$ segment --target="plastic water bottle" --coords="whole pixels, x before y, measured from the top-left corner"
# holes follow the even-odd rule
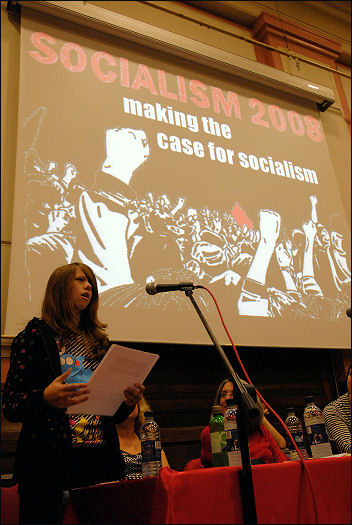
[[[285,423],[292,436],[304,459],[308,459],[309,457],[306,449],[304,443],[304,439],[303,428],[302,424],[300,420],[296,415],[293,407],[287,408],[288,414]],[[289,456],[290,460],[299,460],[300,458],[298,454],[293,446],[292,442],[288,439],[289,451]]]
[[[304,412],[304,421],[307,431],[311,452],[313,458],[320,458],[332,455],[332,451],[327,434],[323,414],[319,407],[314,404],[314,396],[306,396],[305,398],[306,406]]]
[[[213,463],[213,467],[225,466],[229,466],[228,459],[226,441],[226,436],[224,428],[224,417],[222,413],[222,409],[220,405],[214,405],[212,408],[212,413],[209,425],[211,444]]]
[[[155,477],[159,475],[159,471],[161,467],[161,451],[160,432],[158,424],[154,420],[154,416],[152,411],[145,411],[145,422],[142,426],[140,431],[142,458],[142,478],[150,476]]]
[[[242,466],[241,454],[239,437],[237,425],[237,413],[238,407],[236,401],[233,399],[226,399],[227,409],[224,416],[224,427],[226,435],[228,462],[229,466]]]

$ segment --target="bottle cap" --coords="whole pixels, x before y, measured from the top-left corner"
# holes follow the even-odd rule
[[[219,405],[213,405],[212,408],[212,412],[213,414],[222,413],[222,407]]]
[[[147,418],[148,417],[153,417],[153,411],[149,410],[144,412],[144,416]]]
[[[294,411],[295,410],[294,407],[289,407],[285,409],[288,411]]]
[[[231,398],[232,399],[227,399],[226,402],[227,406],[233,405],[237,405],[237,401],[235,399]]]
[[[308,403],[314,401],[314,396],[310,395],[307,396],[306,395],[304,399],[306,403]]]

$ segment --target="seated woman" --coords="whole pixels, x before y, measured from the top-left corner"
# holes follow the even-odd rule
[[[346,378],[348,392],[338,398],[324,407],[323,414],[328,436],[334,448],[336,448],[337,453],[346,453],[351,454],[351,365],[347,372],[347,380]]]
[[[249,422],[248,441],[251,463],[272,463],[289,461],[287,457],[280,448],[286,448],[286,441],[272,425],[265,418],[262,404],[256,399],[258,407],[260,411],[260,420],[255,420],[255,423]],[[227,407],[226,400],[233,398],[233,384],[231,379],[227,378],[220,383],[213,405],[221,405],[223,414],[225,414]],[[209,425],[201,431],[201,462],[204,467],[213,467],[212,458]],[[247,382],[241,380],[246,387],[249,386]]]
[[[124,479],[142,479],[142,461],[141,450],[140,429],[145,421],[144,413],[150,409],[149,405],[143,396],[141,400],[136,406],[133,412],[123,422],[116,425],[121,451],[125,462],[125,474]],[[162,467],[169,465],[166,455],[163,448],[161,453]]]

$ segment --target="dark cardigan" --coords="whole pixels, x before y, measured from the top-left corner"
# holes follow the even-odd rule
[[[10,365],[5,384],[2,403],[4,416],[11,422],[23,422],[17,445],[14,473],[15,482],[28,481],[34,477],[54,476],[62,487],[69,486],[69,477],[70,457],[72,450],[71,428],[66,410],[53,407],[46,403],[43,398],[44,389],[57,377],[62,374],[58,349],[53,330],[43,321],[34,317],[13,341],[10,359]],[[125,420],[134,408],[123,402],[113,417],[102,416],[102,426],[106,445],[109,449],[109,456],[114,467],[114,476],[116,480],[124,476],[124,461],[120,450],[115,424]]]

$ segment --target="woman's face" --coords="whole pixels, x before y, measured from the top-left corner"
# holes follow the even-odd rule
[[[71,297],[74,307],[76,314],[80,315],[83,310],[87,307],[92,297],[92,287],[89,282],[87,277],[81,268],[77,266],[75,275],[73,280],[71,284]]]
[[[222,409],[223,414],[225,414],[227,407],[226,400],[229,399],[233,398],[233,384],[230,382],[226,382],[223,386],[223,387],[220,394],[220,401],[219,403]]]

